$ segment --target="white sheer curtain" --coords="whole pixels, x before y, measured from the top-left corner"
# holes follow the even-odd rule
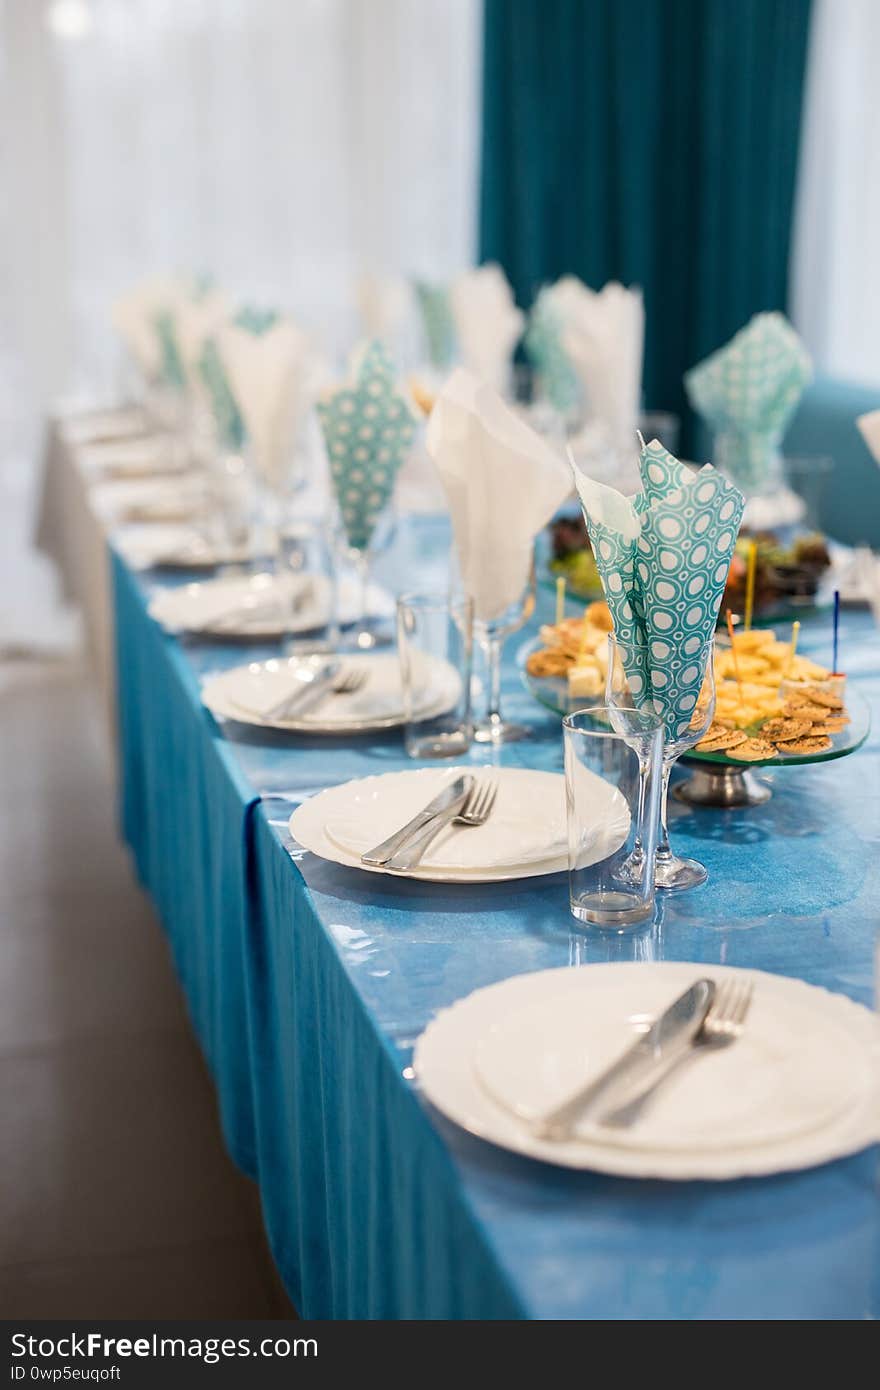
[[[819,369],[854,381],[880,385],[880,85],[880,0],[814,0],[796,211],[792,287],[792,317],[812,351]]]
[[[0,483],[2,541],[24,546],[41,421],[51,398],[65,390],[112,392],[120,354],[109,328],[108,305],[126,285],[159,270],[209,272],[241,298],[288,307],[337,355],[348,347],[355,331],[354,284],[360,269],[446,276],[474,259],[481,16],[481,0],[75,0],[89,27],[78,39],[62,39],[49,28],[50,0],[0,0],[0,233],[4,241],[0,272]],[[8,612],[0,608],[0,639]]]

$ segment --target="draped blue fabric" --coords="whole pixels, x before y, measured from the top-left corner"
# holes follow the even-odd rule
[[[587,936],[571,928],[564,876],[492,886],[432,885],[360,874],[316,859],[291,842],[286,824],[293,805],[324,786],[408,765],[397,735],[363,741],[276,738],[220,729],[199,703],[199,678],[245,659],[242,647],[180,642],[161,633],[145,611],[150,583],[113,557],[123,824],[142,878],[155,900],[217,1089],[226,1140],[234,1160],[257,1181],[273,1254],[295,1305],[305,1317],[863,1318],[880,1314],[880,1227],[876,1149],[811,1172],[731,1185],[636,1183],[558,1170],[515,1158],[465,1135],[425,1106],[408,1073],[415,1039],[436,1011],[479,986],[528,970],[614,959],[680,959],[741,965],[798,975],[869,1003],[873,987],[873,940],[880,914],[880,729],[851,759],[773,773],[773,800],[741,812],[673,811],[676,847],[704,857],[712,873],[708,888],[665,902],[653,933],[619,937]],[[504,697],[510,716],[533,724],[533,739],[503,750],[503,762],[560,770],[560,725],[522,690],[511,652],[505,665]],[[427,572],[449,543],[444,527],[428,520],[409,523],[386,558],[386,580]],[[880,646],[866,614],[846,614],[841,648],[854,685],[875,701],[880,693]],[[829,641],[827,619],[803,624],[802,646],[822,656]]]
[[[790,235],[811,0],[517,0],[485,0],[480,255],[502,263],[521,303],[528,306],[542,283],[574,272],[596,289],[612,277],[644,287],[647,321],[644,386],[647,406],[685,412],[682,372],[726,341],[758,310],[786,308]]]

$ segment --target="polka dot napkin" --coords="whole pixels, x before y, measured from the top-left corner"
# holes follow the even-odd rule
[[[353,384],[345,386],[318,403],[317,409],[325,440],[331,475],[348,541],[354,549],[367,549],[377,522],[392,493],[397,474],[414,438],[416,420],[405,398],[395,389],[393,363],[383,343],[374,341],[367,346],[359,360]]]
[[[669,739],[685,734],[700,691],[744,505],[742,494],[709,464],[697,472],[681,464],[656,439],[642,449],[639,464],[643,490],[631,500],[611,488],[587,478],[574,464],[575,480],[630,687],[640,708],[652,707],[662,719]]]
[[[781,312],[758,313],[723,347],[684,374],[685,388],[692,404],[715,432],[713,455],[717,464],[747,491],[757,491],[774,476],[785,429],[813,372],[811,359],[801,339]]]

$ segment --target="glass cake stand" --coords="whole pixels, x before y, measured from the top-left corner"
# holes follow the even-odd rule
[[[747,763],[735,760],[722,753],[700,753],[692,750],[682,755],[681,764],[688,766],[691,775],[671,788],[671,793],[678,800],[690,805],[720,808],[732,808],[764,804],[772,794],[771,787],[754,773],[760,769],[829,762],[853,753],[865,742],[870,730],[870,708],[862,696],[849,690],[844,697],[850,722],[841,732],[829,735],[832,747],[822,753],[785,755],[778,753],[767,759]],[[534,677],[525,668],[529,656],[544,646],[539,637],[534,637],[519,649],[517,660],[524,686],[540,704],[561,716],[603,701],[602,694],[592,697],[570,697],[565,679],[560,677]]]

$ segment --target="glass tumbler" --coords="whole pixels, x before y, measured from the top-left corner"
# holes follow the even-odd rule
[[[579,922],[619,931],[644,922],[653,915],[655,898],[654,871],[662,775],[662,727],[658,717],[650,712],[599,707],[573,713],[563,719],[569,858],[570,912]],[[632,872],[632,860],[638,849],[640,872]]]
[[[424,759],[462,756],[469,748],[473,733],[470,705],[473,619],[473,602],[471,598],[446,592],[409,593],[400,597],[397,604],[397,631],[405,721],[404,736],[406,751],[410,757]]]

